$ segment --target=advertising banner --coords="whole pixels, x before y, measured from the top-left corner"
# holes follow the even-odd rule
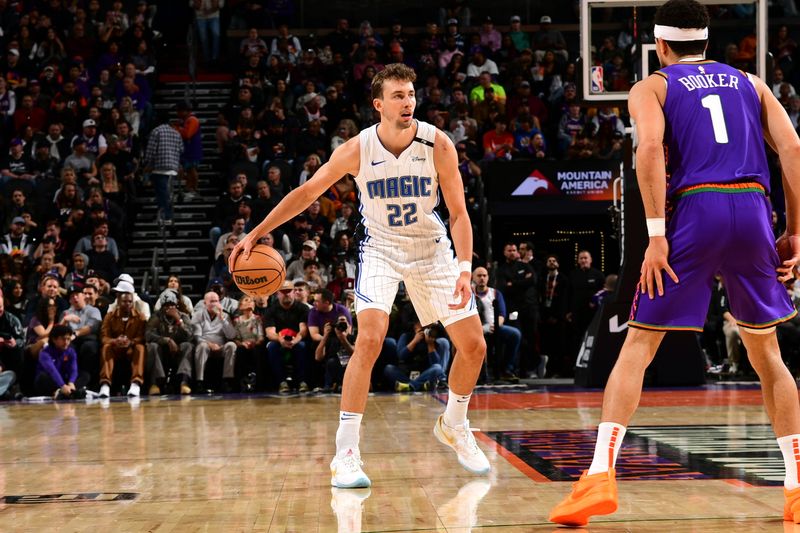
[[[620,174],[619,162],[599,160],[591,161],[519,161],[508,163],[496,163],[490,166],[489,179],[484,179],[489,200],[495,202],[542,200],[555,199],[585,202],[610,202],[613,197],[613,182]]]

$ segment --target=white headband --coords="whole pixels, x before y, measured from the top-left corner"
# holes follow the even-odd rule
[[[693,41],[708,40],[708,28],[680,28],[669,26],[660,25],[656,24],[654,27],[654,37],[668,41],[674,41],[678,42],[683,41]]]

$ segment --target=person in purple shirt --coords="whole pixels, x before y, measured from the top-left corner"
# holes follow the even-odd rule
[[[716,273],[724,279],[729,301],[752,367],[760,378],[765,407],[785,463],[783,520],[800,523],[800,482],[797,455],[800,444],[800,404],[796,382],[783,361],[776,337],[776,325],[796,317],[797,312],[782,283],[792,278],[800,256],[800,139],[781,104],[763,80],[723,64],[705,60],[710,18],[706,7],[694,0],[670,0],[659,7],[654,18],[655,47],[662,68],[631,88],[628,106],[637,131],[636,174],[643,203],[649,239],[630,316],[627,335],[606,386],[593,461],[569,494],[550,514],[550,521],[571,526],[586,525],[592,515],[613,513],[618,507],[615,462],[628,425],[639,403],[644,375],[667,330],[702,332]],[[771,228],[770,175],[765,152],[765,142],[779,155],[786,201],[786,231],[776,242]]]
[[[87,384],[90,378],[87,372],[78,370],[76,351],[70,345],[73,334],[72,329],[65,325],[55,325],[49,335],[48,342],[41,351],[39,355],[35,385],[36,394],[43,396],[52,396],[56,399],[80,399],[85,397]]]
[[[309,311],[308,318],[308,326],[310,338],[315,342],[320,342],[323,337],[322,332],[326,323],[330,323],[335,324],[340,316],[346,317],[348,323],[352,328],[352,317],[350,311],[344,306],[336,302],[333,293],[329,290],[323,289],[314,295],[314,307]]]

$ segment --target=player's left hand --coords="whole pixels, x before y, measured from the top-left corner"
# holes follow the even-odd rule
[[[775,270],[779,274],[778,281],[785,282],[795,276],[795,270],[800,262],[800,235],[792,235],[785,233],[776,241],[776,247],[781,263]]]
[[[647,293],[650,299],[654,299],[656,290],[659,296],[663,296],[664,292],[663,287],[663,279],[662,270],[664,270],[676,284],[680,281],[668,263],[669,245],[665,237],[652,237],[646,250],[644,260],[641,269],[640,284],[642,293]]]
[[[456,310],[464,308],[470,300],[472,295],[471,282],[471,274],[468,272],[462,272],[458,278],[453,296],[458,303],[448,304],[449,309]]]

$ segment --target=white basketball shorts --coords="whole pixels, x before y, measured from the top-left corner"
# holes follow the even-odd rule
[[[379,309],[390,315],[400,281],[403,281],[421,324],[425,326],[440,321],[445,327],[461,319],[478,314],[474,294],[465,307],[457,310],[451,310],[447,304],[456,303],[453,295],[460,272],[448,239],[444,236],[437,244],[432,238],[429,245],[422,238],[415,242],[412,250],[405,250],[401,247],[375,243],[371,240],[360,247],[358,275],[356,281],[356,313],[368,309]],[[428,248],[422,251],[421,244]]]

